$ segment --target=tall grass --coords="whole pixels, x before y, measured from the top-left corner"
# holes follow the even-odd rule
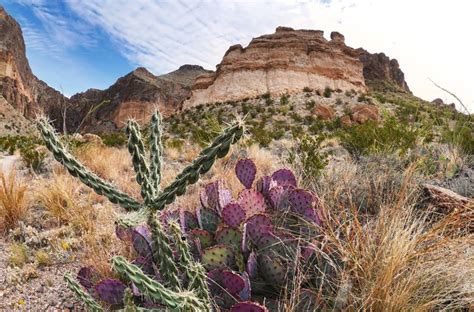
[[[474,239],[474,207],[454,212],[432,222],[431,212],[419,206],[419,193],[415,166],[410,166],[396,176],[393,172],[385,172],[379,168],[364,168],[366,172],[355,174],[358,168],[346,169],[342,168],[341,172],[355,172],[349,178],[333,181],[337,176],[326,177],[317,186],[320,196],[325,200],[326,224],[324,231],[324,243],[328,247],[319,249],[320,257],[335,260],[328,262],[336,273],[334,277],[323,282],[330,291],[322,294],[326,303],[331,306],[349,311],[417,311],[452,310],[468,308],[470,303],[474,302]],[[370,210],[365,209],[353,195],[361,190],[354,190],[354,185],[365,186],[368,197],[365,201],[372,203]]]
[[[4,233],[10,229],[14,228],[18,223],[21,220],[25,217],[28,209],[27,194],[27,185],[17,177],[16,172],[12,172],[7,175],[0,173],[0,232]]]

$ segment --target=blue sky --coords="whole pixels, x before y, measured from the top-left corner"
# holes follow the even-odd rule
[[[439,96],[446,101],[453,101],[448,96],[433,85],[431,79],[455,93],[474,111],[474,56],[474,48],[468,37],[469,29],[474,29],[474,19],[470,16],[474,9],[470,1],[458,0],[448,1],[438,0],[198,0],[0,0],[7,10],[22,26],[27,47],[27,55],[34,73],[48,84],[69,96],[90,88],[106,88],[118,78],[131,71],[138,66],[144,66],[157,75],[174,70],[183,64],[198,64],[213,70],[229,46],[238,43],[246,46],[252,37],[273,32],[278,25],[323,30],[328,38],[330,31],[337,30],[345,35],[347,44],[356,48],[363,47],[372,52],[384,52],[391,57],[398,59],[410,87],[415,94],[429,101]]]

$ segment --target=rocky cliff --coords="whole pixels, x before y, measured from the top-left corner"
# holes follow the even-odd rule
[[[297,30],[287,27],[277,27],[275,34],[265,35],[253,39],[248,46],[244,48],[240,45],[230,46],[217,68],[216,72],[199,77],[194,85],[191,98],[185,102],[185,107],[189,107],[199,104],[210,102],[233,100],[256,96],[264,93],[277,94],[298,92],[307,87],[314,89],[323,89],[328,86],[333,89],[366,91],[368,87],[374,86],[381,81],[396,85],[399,89],[410,92],[403,73],[399,68],[397,61],[390,59],[382,53],[378,54],[372,54],[362,49],[356,49],[346,46],[344,36],[336,32],[331,33],[330,40],[326,40],[321,30]]]
[[[229,48],[215,72],[205,70],[197,65],[184,65],[174,72],[159,76],[155,76],[144,68],[139,68],[119,79],[106,90],[91,89],[67,98],[33,75],[27,60],[21,29],[17,22],[0,6],[0,94],[4,99],[0,104],[4,106],[4,111],[11,111],[12,107],[24,117],[31,120],[40,111],[49,116],[58,130],[65,131],[107,132],[120,130],[129,116],[141,122],[147,120],[151,112],[157,108],[166,116],[198,104],[241,99],[260,95],[266,93],[275,94],[301,92],[303,88],[322,89],[329,87],[333,89],[365,91],[380,86],[391,85],[404,92],[410,92],[397,62],[382,54],[372,54],[362,49],[354,49],[346,45],[342,34],[332,32],[328,41],[320,30],[297,30],[287,27],[278,27],[275,33],[254,38],[246,48],[236,44]]]
[[[93,89],[72,96],[69,102],[71,111],[67,116],[69,131],[74,131],[80,127],[80,131],[105,132],[114,131],[122,128],[129,117],[135,118],[138,122],[147,121],[152,112],[158,108],[163,115],[167,116],[181,109],[182,104],[186,98],[190,96],[191,89],[197,76],[209,73],[200,66],[192,65],[183,65],[176,71],[160,76],[155,76],[144,68],[138,68],[125,76],[118,79],[116,83],[104,91]]]
[[[0,94],[6,101],[23,116],[32,119],[37,113],[42,112],[48,114],[61,110],[60,108],[68,99],[33,75],[28,63],[25,52],[25,46],[21,29],[17,22],[10,16],[6,12],[0,5]]]

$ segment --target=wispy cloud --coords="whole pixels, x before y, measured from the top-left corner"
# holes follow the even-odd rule
[[[78,48],[89,48],[96,45],[99,41],[96,35],[96,30],[88,23],[76,16],[74,12],[69,12],[64,5],[59,2],[54,1],[36,0],[20,0],[16,2],[29,10],[34,19],[29,19],[25,17],[20,17],[24,38],[28,48],[43,53],[59,58],[64,57],[66,52]]]
[[[474,68],[474,48],[465,35],[474,28],[474,21],[470,15],[474,7],[469,1],[409,0],[241,0],[163,0],[65,0],[61,1],[41,0],[19,0],[33,9],[34,15],[40,22],[41,28],[34,24],[24,23],[25,38],[30,48],[56,53],[77,48],[100,47],[103,33],[114,42],[115,48],[135,66],[144,66],[157,74],[173,70],[185,63],[199,64],[211,69],[219,63],[228,46],[238,43],[245,45],[255,36],[273,32],[276,26],[282,25],[298,28],[320,29],[328,32],[336,30],[344,34],[348,45],[365,48],[372,52],[381,52],[398,59],[410,86],[416,95],[429,99],[436,97],[452,100],[432,84],[428,77],[454,92],[468,103],[473,103],[472,72]]]

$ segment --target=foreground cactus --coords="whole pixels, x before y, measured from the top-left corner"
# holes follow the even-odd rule
[[[162,141],[161,117],[158,112],[152,115],[150,129],[150,152],[149,165],[145,155],[145,148],[138,124],[134,121],[128,121],[126,129],[128,137],[128,149],[131,154],[137,182],[141,187],[142,203],[119,190],[90,171],[68,152],[46,119],[39,119],[38,127],[46,145],[57,161],[64,165],[70,174],[78,178],[97,193],[105,196],[113,203],[118,204],[129,211],[138,212],[117,224],[117,235],[124,240],[130,239],[139,257],[131,264],[121,257],[112,258],[113,267],[124,280],[104,279],[91,268],[83,268],[78,275],[78,279],[83,288],[68,274],[65,278],[69,287],[80,297],[91,310],[96,311],[103,310],[95,299],[99,299],[110,305],[112,309],[139,310],[143,312],[144,308],[136,309],[135,304],[140,304],[144,307],[178,311],[212,311],[212,303],[204,268],[191,255],[186,241],[179,241],[183,235],[179,227],[172,226],[174,241],[166,232],[161,220],[156,218],[156,212],[164,209],[166,205],[174,202],[175,198],[184,194],[188,185],[196,183],[200,176],[210,170],[217,158],[223,157],[228,153],[230,146],[238,141],[243,133],[243,126],[239,123],[232,125],[219,135],[211,145],[202,151],[197,158],[176,177],[175,181],[164,189],[160,189],[163,150]],[[136,227],[132,229],[127,226],[142,220],[146,220],[148,227]],[[178,245],[180,258],[176,260],[172,245]],[[180,269],[184,270],[185,279],[182,279]],[[213,220],[209,219],[207,224],[213,224]],[[225,252],[220,256],[227,259]]]

